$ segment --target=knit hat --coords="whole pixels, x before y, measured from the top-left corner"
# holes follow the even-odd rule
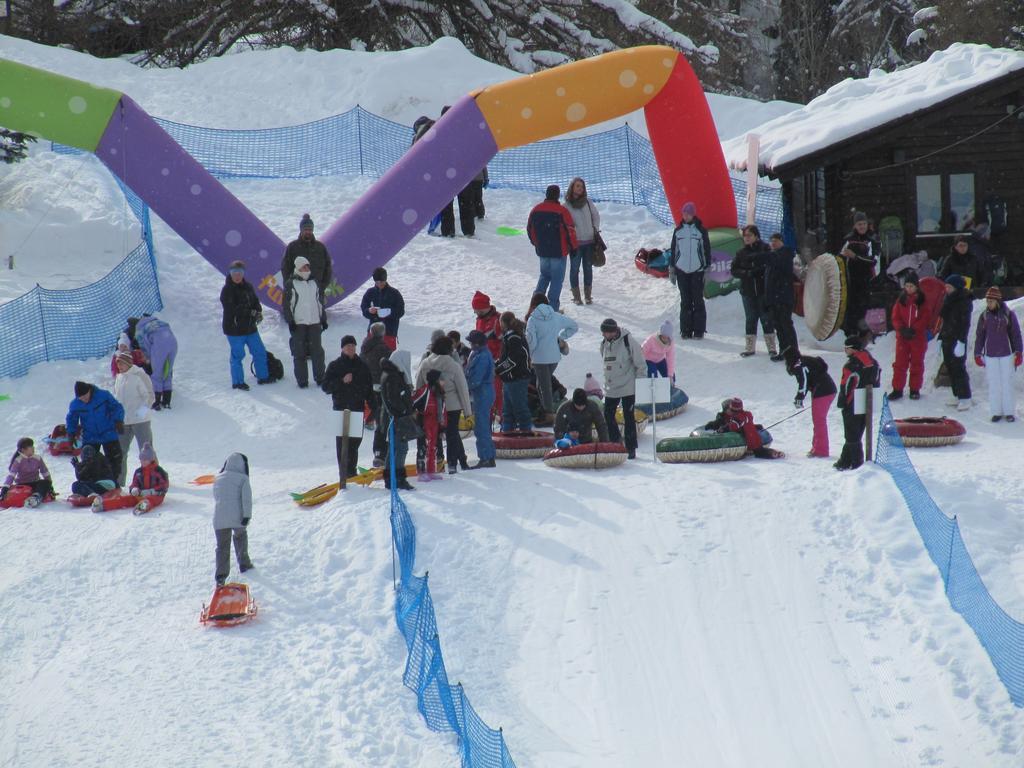
[[[558,201],[561,195],[560,188],[557,184],[552,184],[547,187],[545,195],[545,199],[549,201]]]
[[[692,202],[687,202],[682,206],[681,213],[685,215],[696,216],[697,210],[695,203],[691,201]]]
[[[985,295],[985,300],[992,299],[998,301],[1002,301],[1003,297],[1000,289],[996,286],[991,286],[987,291]]]
[[[863,347],[863,343],[860,337],[855,335],[850,335],[845,338],[844,344],[844,348],[849,348],[857,350],[861,350]]]
[[[584,406],[587,404],[588,398],[587,392],[581,388],[576,388],[573,392],[572,397],[572,401],[575,406]]]
[[[482,346],[486,344],[487,340],[486,336],[481,330],[474,329],[467,334],[466,339],[472,346]]]
[[[375,282],[378,281],[387,281],[388,275],[387,270],[383,267],[377,267],[372,274],[372,278]]]
[[[381,338],[386,335],[386,327],[384,323],[379,321],[372,323],[369,327],[369,332],[372,337]]]
[[[294,261],[294,271],[299,271],[303,267],[310,267],[310,263],[308,259],[302,256],[297,256]]]
[[[299,226],[300,232],[306,230],[312,231],[314,228],[314,223],[309,214],[310,213],[304,213],[300,222]]]
[[[920,285],[920,280],[919,276],[917,272],[913,270],[907,270],[904,274],[903,281],[904,285],[911,283],[915,285]]]
[[[862,211],[856,211],[853,216],[853,223],[867,222],[867,218],[866,214]]]
[[[659,335],[666,337],[671,339],[673,334],[673,326],[671,322],[667,320],[663,322],[659,329]]]
[[[152,461],[156,461],[157,457],[154,449],[150,442],[145,442],[139,452],[139,459],[141,463],[146,463]]]
[[[95,446],[91,444],[88,444],[83,446],[80,457],[82,461],[87,461],[93,458],[97,454],[97,450]]]
[[[956,274],[951,274],[946,278],[945,283],[952,286],[956,289],[964,289],[966,286],[966,282],[963,276]]]
[[[245,271],[245,263],[241,260],[235,260],[230,263],[229,267],[229,271]]]
[[[118,364],[123,363],[129,366],[133,365],[133,358],[131,354],[127,352],[120,352],[117,354],[116,361]]]
[[[350,345],[356,346],[357,342],[355,337],[351,335],[344,335],[341,339],[340,346],[343,347]]]
[[[603,390],[600,385],[594,377],[592,373],[587,372],[584,384],[584,389],[587,394],[599,397],[599,398],[603,397]]]
[[[491,300],[489,296],[478,290],[475,293],[472,299],[471,304],[472,309],[477,310],[484,310],[490,308],[491,304]]]
[[[607,332],[615,332],[619,330],[619,327],[616,321],[612,318],[605,318],[600,325],[600,330],[602,333]]]
[[[88,383],[80,381],[76,381],[74,385],[74,392],[76,397],[81,397],[92,391],[92,385]]]
[[[728,402],[728,410],[732,412],[743,411],[743,401],[737,397],[732,397]]]
[[[118,339],[117,346],[119,350],[122,349],[130,350],[131,346],[131,341],[127,333],[122,332]]]

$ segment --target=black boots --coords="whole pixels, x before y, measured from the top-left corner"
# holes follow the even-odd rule
[[[850,469],[855,469],[861,466],[864,462],[863,447],[859,441],[854,443],[848,442],[844,443],[843,448],[838,461],[833,465],[835,469],[842,471]]]
[[[163,400],[162,404],[163,408],[167,409],[171,409],[171,404],[172,390],[168,389],[163,392]]]

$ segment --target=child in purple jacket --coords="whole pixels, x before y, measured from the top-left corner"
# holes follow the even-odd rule
[[[25,503],[31,507],[36,506],[45,499],[53,496],[53,490],[50,474],[42,458],[36,455],[34,449],[34,441],[29,437],[23,437],[17,443],[17,449],[9,464],[9,472],[0,491],[0,501],[5,498],[10,487],[16,485],[26,485],[32,487],[32,494]]]
[[[986,368],[992,422],[1006,421],[1015,422],[1015,395],[1013,383],[1013,373],[1022,363],[1022,340],[1020,326],[1015,314],[1004,304],[1000,288],[993,286],[986,293],[986,309],[979,317],[976,333],[974,354],[977,366]]]

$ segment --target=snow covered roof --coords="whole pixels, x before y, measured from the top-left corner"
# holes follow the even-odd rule
[[[955,43],[946,50],[934,53],[926,62],[891,73],[874,70],[865,78],[844,80],[799,109],[771,120],[751,130],[760,136],[759,166],[770,171],[895,120],[935,105],[1017,70],[1024,70],[1024,53],[975,44]],[[722,143],[727,165],[733,170],[747,170],[747,140],[745,134]]]

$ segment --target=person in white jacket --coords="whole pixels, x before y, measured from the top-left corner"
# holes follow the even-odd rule
[[[150,420],[155,399],[155,391],[150,377],[142,368],[134,366],[131,353],[120,353],[115,362],[119,375],[114,379],[113,396],[124,408],[124,429],[118,436],[122,454],[120,466],[110,468],[117,472],[117,482],[120,487],[124,487],[127,473],[127,459],[131,442],[134,439],[139,450],[147,443],[153,444],[153,438]]]
[[[299,388],[307,388],[309,381],[309,366],[307,361],[311,362],[314,381],[319,387],[325,372],[325,355],[321,339],[322,333],[328,328],[324,306],[321,287],[312,276],[310,263],[303,255],[294,259],[294,274],[286,280],[282,308],[290,333],[290,349],[293,359],[293,371]]]
[[[634,407],[636,379],[647,377],[646,363],[640,342],[631,335],[628,330],[621,328],[613,318],[606,318],[599,327],[603,337],[600,348],[604,366],[604,386],[605,390],[604,413],[608,426],[610,439],[614,442],[620,441],[620,433],[615,416],[620,401],[623,409],[624,441],[630,459],[636,459],[637,440]]]
[[[230,572],[230,546],[233,539],[236,557],[240,571],[244,573],[254,567],[248,553],[247,527],[252,517],[252,492],[249,477],[249,466],[247,457],[240,453],[231,453],[213,483],[214,511],[213,525],[216,537],[216,570],[215,575],[217,586],[223,586]]]

